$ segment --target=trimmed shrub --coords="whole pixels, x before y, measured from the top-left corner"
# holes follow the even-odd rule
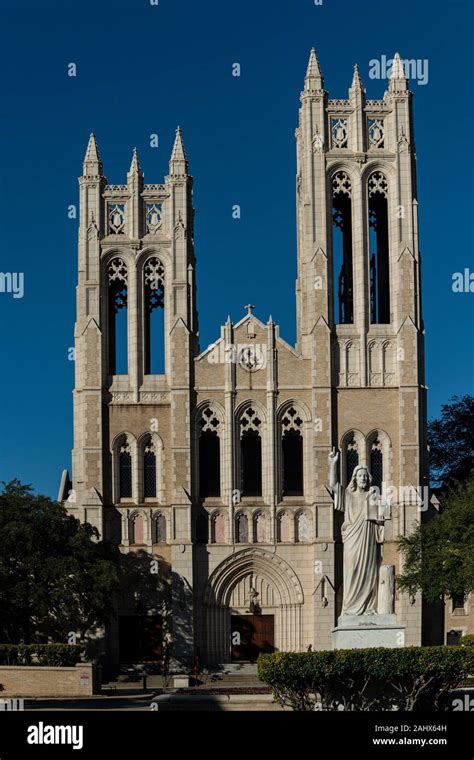
[[[268,654],[261,655],[258,660],[258,674],[260,679],[271,687],[276,701],[299,711],[321,710],[442,710],[448,708],[448,693],[474,672],[474,650],[469,647],[435,646],[434,647],[380,648]]]
[[[83,647],[79,645],[59,644],[0,644],[0,665],[46,666],[69,667],[73,666],[81,660],[81,655],[83,651]]]
[[[474,646],[474,634],[467,634],[463,636],[462,636],[459,642],[461,646]]]

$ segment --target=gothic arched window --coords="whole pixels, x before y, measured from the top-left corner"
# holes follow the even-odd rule
[[[282,454],[283,496],[292,496],[303,495],[304,491],[303,478],[303,439],[302,434],[303,422],[297,411],[294,407],[290,407],[286,412],[282,419]]]
[[[352,476],[354,469],[358,466],[359,462],[359,456],[358,445],[354,435],[350,435],[352,436],[347,440],[345,452],[345,470],[346,476],[345,478],[347,486]]]
[[[130,443],[125,439],[119,448],[119,494],[120,498],[132,498],[132,456]]]
[[[110,375],[123,374],[128,374],[128,342],[127,329],[128,287],[127,266],[122,258],[116,257],[110,261],[107,268],[108,282],[108,371]]]
[[[372,341],[369,345],[368,350],[369,348],[369,382],[371,386],[381,385],[383,380],[382,365],[382,351],[379,341]]]
[[[153,542],[158,544],[162,543],[166,543],[167,539],[167,532],[166,519],[163,514],[159,514],[154,517],[152,525],[153,535]]]
[[[248,543],[249,539],[248,522],[247,514],[240,513],[236,518],[236,543]]]
[[[382,489],[383,477],[383,458],[382,445],[379,439],[377,437],[372,443],[370,449],[370,471],[372,478],[372,485],[377,487],[381,493]]]
[[[295,535],[296,541],[300,543],[309,541],[309,520],[307,514],[303,512],[301,512],[296,515]]]
[[[368,182],[368,203],[370,258],[370,322],[378,324],[390,324],[390,281],[389,248],[388,201],[388,188],[387,181],[382,172],[377,171],[370,176]]]
[[[290,517],[287,512],[283,512],[279,514],[277,524],[277,538],[278,542],[287,543],[291,541],[291,524]]]
[[[144,269],[144,370],[145,374],[164,374],[165,368],[164,359],[165,355],[164,342],[164,267],[158,258],[154,257],[147,260]]]
[[[333,264],[334,293],[335,321],[342,324],[353,324],[353,283],[352,238],[352,223],[351,180],[345,171],[338,171],[332,179]]]
[[[267,525],[266,516],[262,513],[259,512],[254,516],[253,521],[253,537],[254,543],[265,543],[267,540]]]
[[[156,498],[156,453],[154,444],[151,440],[144,446],[143,457],[143,488],[144,498]]]
[[[219,420],[210,407],[206,407],[202,412],[198,424],[200,429],[199,442],[199,494],[201,498],[220,496],[220,455]]]
[[[395,383],[396,373],[396,367],[395,352],[393,344],[389,341],[388,341],[383,344],[382,348],[383,370],[383,384],[387,386],[393,385]]]
[[[225,543],[225,517],[220,513],[216,513],[218,514],[213,515],[211,523],[212,532],[211,533],[211,539],[212,543]]]
[[[244,496],[262,496],[262,443],[260,430],[262,423],[254,409],[250,407],[245,410],[240,420],[240,443],[241,465],[241,491]]]
[[[142,514],[136,514],[130,518],[129,537],[130,544],[140,544],[140,545],[144,543],[144,519]]]

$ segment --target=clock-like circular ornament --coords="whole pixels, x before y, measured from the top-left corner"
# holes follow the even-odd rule
[[[265,363],[265,358],[262,350],[259,346],[246,345],[239,351],[239,363],[242,368],[250,372],[254,372],[257,371],[263,367]]]

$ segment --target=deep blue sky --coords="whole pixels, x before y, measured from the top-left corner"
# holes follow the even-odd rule
[[[68,347],[73,345],[77,256],[77,221],[68,219],[67,206],[78,202],[77,181],[89,133],[95,131],[109,183],[123,183],[136,144],[147,183],[163,181],[177,123],[181,124],[195,182],[198,295],[202,348],[217,337],[228,312],[235,321],[243,316],[246,302],[256,303],[256,315],[265,320],[271,312],[286,341],[295,342],[295,130],[301,88],[311,46],[316,46],[330,97],[346,98],[356,61],[370,98],[382,97],[386,82],[368,79],[369,60],[400,51],[402,58],[429,59],[429,82],[424,86],[414,83],[420,215],[430,417],[454,394],[472,392],[472,352],[473,294],[451,292],[452,273],[473,266],[472,166],[473,76],[471,32],[473,19],[471,2],[328,0],[316,7],[313,0],[161,0],[155,8],[148,1],[25,2],[17,9],[2,1],[0,136],[1,272],[25,272],[25,298],[0,293],[1,401],[0,479],[18,478],[55,497],[62,468],[71,466],[73,364],[68,361]],[[242,220],[232,220],[231,205],[241,204]],[[149,147],[149,134],[159,133],[160,148]],[[241,78],[231,77],[232,63],[241,63]],[[77,78],[66,76],[69,62],[77,64]]]

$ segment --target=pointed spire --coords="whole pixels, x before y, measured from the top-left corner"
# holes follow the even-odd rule
[[[390,76],[389,91],[400,91],[407,90],[407,84],[408,80],[404,68],[403,62],[399,53],[396,52],[393,59],[392,68]]]
[[[360,76],[358,64],[355,64],[354,69],[353,77],[351,86],[349,90],[349,97],[352,103],[358,105],[362,108],[365,102],[365,90],[362,83]]]
[[[188,166],[188,160],[183,141],[181,128],[178,126],[176,130],[176,134],[171,156],[170,161],[170,174],[187,174]]]
[[[316,52],[315,48],[313,47],[310,52],[308,64],[305,79],[305,90],[313,90],[322,89],[324,84],[323,78]]]
[[[355,64],[354,69],[353,79],[352,82],[351,89],[357,89],[362,90],[363,86],[360,78],[360,74],[358,64]]]
[[[83,164],[83,175],[102,175],[103,169],[94,133],[91,133],[89,139]]]
[[[140,166],[137,148],[135,147],[134,147],[132,159],[129,171],[129,174],[135,174],[142,175],[142,171]]]

